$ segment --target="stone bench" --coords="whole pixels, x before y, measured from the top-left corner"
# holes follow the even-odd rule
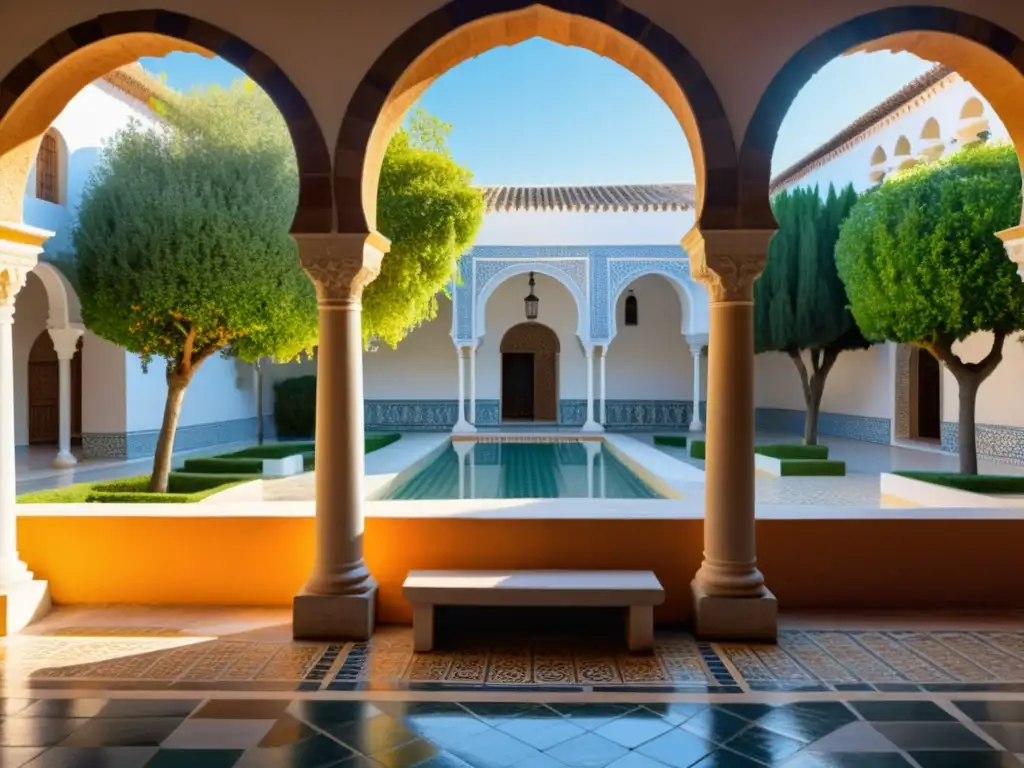
[[[434,606],[517,607],[621,607],[627,609],[627,644],[630,651],[650,650],[653,646],[653,607],[664,602],[664,589],[653,572],[648,571],[411,571],[404,583],[403,594],[413,606],[414,651],[431,651],[434,646]]]

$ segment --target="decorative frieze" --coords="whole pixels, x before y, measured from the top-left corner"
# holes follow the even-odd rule
[[[83,433],[82,438],[82,450],[84,458],[99,459],[130,459],[145,458],[154,454],[159,436],[158,429],[131,432],[99,433]],[[174,452],[186,451],[232,443],[255,442],[257,434],[257,417],[243,419],[179,427],[175,432]]]

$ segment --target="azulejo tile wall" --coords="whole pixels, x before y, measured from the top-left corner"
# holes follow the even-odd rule
[[[1024,463],[1024,428],[998,425],[976,424],[976,446],[979,455],[989,458],[1010,463]],[[958,426],[957,422],[943,422],[941,426],[941,446],[944,451],[955,452],[959,451]]]
[[[886,418],[824,412],[819,417],[819,434],[887,445],[891,442],[891,420]],[[760,408],[756,412],[756,421],[757,429],[766,431],[802,434],[804,427],[804,411],[792,409]]]
[[[449,430],[456,423],[458,411],[458,400],[366,400],[364,404],[364,420],[366,429],[439,430]]]
[[[660,428],[677,428],[684,429],[689,426],[692,414],[692,403],[672,400],[610,400],[606,407],[606,428],[614,430]]]
[[[83,455],[87,458],[118,459],[132,459],[154,455],[159,434],[158,429],[125,433],[84,433],[82,437]],[[187,451],[227,443],[252,441],[256,439],[258,421],[256,417],[251,418],[179,427],[175,435],[175,451]]]

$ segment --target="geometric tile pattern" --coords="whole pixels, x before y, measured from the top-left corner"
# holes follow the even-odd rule
[[[850,690],[954,692],[959,691],[1024,692],[1024,632],[996,631],[825,631],[783,630],[776,645],[715,645],[723,658],[733,665],[750,689],[762,691],[797,690],[803,691]]]
[[[820,435],[838,437],[886,445],[891,443],[891,421],[887,418],[823,412],[819,416],[818,431]],[[773,408],[757,408],[755,413],[757,426],[760,430],[802,434],[804,427],[804,410]]]
[[[999,425],[977,424],[975,439],[978,455],[1004,462],[1018,464],[1024,463],[1024,428]],[[958,422],[941,422],[941,446],[944,451],[955,453],[959,451]]]
[[[711,647],[684,634],[659,636],[653,654],[629,654],[620,643],[580,644],[578,637],[566,642],[549,641],[543,644],[509,644],[504,647],[482,644],[460,650],[413,654],[411,633],[406,630],[379,631],[369,642],[353,644],[334,678],[327,686],[327,690],[528,690],[549,689],[558,691],[736,693],[740,691],[731,673]]]
[[[777,645],[704,643],[683,632],[657,632],[653,654],[628,654],[617,637],[601,632],[592,637],[529,636],[524,640],[502,635],[499,643],[466,637],[457,647],[415,654],[409,627],[383,627],[366,643],[309,643],[196,637],[183,633],[78,627],[47,635],[22,635],[6,639],[0,647],[4,686],[66,690],[82,686],[145,690],[189,690],[358,691],[377,690],[619,692],[673,693],[824,692],[1024,693],[1024,631],[992,630],[782,630]]]
[[[1024,702],[957,701],[943,707],[931,701],[800,701],[784,703],[550,703],[479,701],[382,701],[255,699],[183,700],[97,698],[62,700],[5,699],[0,765],[33,767],[106,766],[229,768],[481,768],[542,766],[546,768],[712,768],[864,766],[873,768],[1022,766],[1011,751],[1020,748]]]
[[[130,459],[150,456],[155,453],[158,432],[150,430],[123,433],[83,433],[82,438],[83,455],[87,458],[100,459]],[[175,444],[182,450],[190,450],[228,443],[249,441],[255,437],[257,430],[257,418],[244,418],[235,420],[179,427],[176,432]]]

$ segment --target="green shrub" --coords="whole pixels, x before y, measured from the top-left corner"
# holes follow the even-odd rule
[[[846,472],[845,462],[834,460],[792,459],[782,459],[781,464],[781,476],[845,476]]]
[[[213,458],[201,458],[187,459],[184,463],[182,468],[185,473],[215,474],[244,474],[261,475],[263,468],[263,459],[255,458],[235,458],[215,457]]]
[[[694,440],[690,442],[690,457],[699,460],[704,460],[706,453],[706,442],[703,440]]]
[[[395,442],[401,438],[400,434],[394,433],[385,433],[383,434],[373,434],[365,436],[365,453],[371,453]]]
[[[755,453],[778,459],[817,460],[824,460],[829,458],[829,446],[819,445],[787,444],[766,444],[755,446]]]
[[[95,490],[89,493],[85,501],[89,503],[194,503],[211,494],[199,495],[195,494],[132,492],[103,492]]]
[[[654,438],[654,444],[677,447],[685,447],[687,444],[687,436],[683,435],[656,435]]]
[[[316,376],[310,375],[283,380],[275,384],[274,391],[276,435],[280,438],[311,438],[315,433],[316,409]]]
[[[295,442],[276,443],[260,446],[254,446],[227,454],[221,454],[216,458],[232,459],[236,458],[243,459],[279,459],[298,454],[305,454],[314,450],[314,443],[306,441],[293,441]]]
[[[893,474],[938,485],[977,493],[998,495],[1003,494],[1024,494],[1024,476],[1014,475],[968,475],[949,473],[910,471],[900,471]]]

